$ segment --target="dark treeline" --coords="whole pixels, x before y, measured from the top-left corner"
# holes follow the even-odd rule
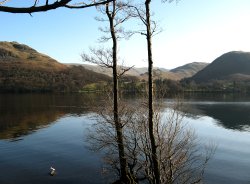
[[[88,70],[81,66],[72,66],[59,71],[55,70],[42,70],[37,68],[27,67],[21,67],[15,63],[9,64],[11,63],[6,64],[2,63],[0,70],[0,92],[4,93],[5,92],[92,92],[105,91],[111,88],[112,80],[109,76]],[[163,92],[167,94],[173,94],[185,92],[212,92],[216,93],[220,92],[227,93],[250,93],[250,81],[230,81],[216,80],[208,82],[196,83],[195,81],[186,79],[179,81],[168,79],[154,79],[155,90]],[[120,79],[119,86],[122,92],[127,93],[139,93],[146,92],[147,88],[147,81],[141,80],[134,76],[125,76]]]
[[[5,64],[3,62],[0,68],[0,92],[77,92],[81,90],[83,86],[98,81],[108,81],[112,80],[108,76],[90,71],[81,66],[74,66],[63,69],[59,71],[55,70],[42,70],[37,68],[27,67],[21,67],[15,63],[3,65]]]
[[[222,80],[215,80],[206,82],[196,83],[195,81],[189,80],[183,80],[179,82],[179,83],[182,88],[182,91],[201,92],[212,92],[235,93],[249,93],[250,91],[250,82],[248,81],[240,81]]]
[[[246,81],[230,81],[216,80],[208,82],[200,83],[196,83],[195,81],[186,79],[179,81],[167,79],[156,79],[155,81],[154,79],[155,90],[159,92],[162,92],[166,94],[176,94],[186,92],[190,92],[219,93],[249,93],[250,91],[250,82]],[[146,87],[146,81],[133,80],[131,81],[122,82],[121,87],[123,91],[131,92],[135,92],[136,93],[145,91]]]

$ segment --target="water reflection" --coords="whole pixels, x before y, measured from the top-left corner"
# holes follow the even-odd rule
[[[0,94],[0,139],[8,139],[14,141],[18,141],[25,135],[27,135],[41,128],[49,126],[52,123],[63,116],[72,115],[77,116],[94,111],[94,108],[102,103],[103,98],[98,94],[86,94],[82,95],[78,94],[66,95],[58,94],[54,95],[48,94]],[[201,116],[208,116],[216,119],[218,124],[229,129],[250,131],[250,102],[249,97],[242,97],[230,95],[217,96],[211,95],[187,96],[182,110],[189,116],[195,119]]]
[[[182,111],[188,114],[186,115],[189,116],[195,119],[199,117],[200,116],[208,116],[216,120],[217,124],[223,127],[228,129],[232,129],[242,131],[249,131],[250,123],[250,102],[236,102],[229,99],[226,100],[228,101],[219,101],[221,102],[215,101],[195,101],[185,102]]]
[[[88,113],[96,104],[101,102],[100,96],[94,94],[76,95],[62,95],[40,94],[2,94],[0,97],[0,139],[10,139],[14,141],[20,140],[22,136],[29,134],[41,128],[46,127],[61,117],[69,114],[78,116],[85,113]]]
[[[101,163],[101,157],[90,152],[85,148],[84,136],[93,122],[87,115],[94,111],[94,107],[101,105],[102,101],[102,96],[93,94],[75,95],[28,94],[16,95],[6,95],[0,95],[0,170],[1,172],[0,183],[16,183],[17,180],[19,184],[68,183],[72,183],[76,184],[85,183],[105,183],[100,173]],[[249,168],[249,158],[250,136],[249,132],[244,132],[225,130],[222,126],[226,128],[237,130],[246,130],[250,125],[250,100],[246,98],[233,98],[226,96],[219,98],[213,98],[212,96],[200,97],[191,96],[184,101],[184,105],[182,111],[191,116],[190,121],[197,128],[199,135],[215,138],[219,144],[215,157],[207,169],[206,183],[247,183],[250,179],[248,174]],[[47,174],[51,165],[56,167],[59,174],[55,177],[51,177]],[[218,123],[222,127],[214,126],[214,122]],[[135,103],[134,97],[129,100]],[[10,142],[4,140],[11,140],[17,142]],[[41,128],[50,126],[42,130]],[[198,118],[205,115],[206,117]]]

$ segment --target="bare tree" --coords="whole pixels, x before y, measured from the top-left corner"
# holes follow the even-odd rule
[[[113,52],[114,46],[113,49],[103,49],[105,48],[97,49],[90,49],[92,56],[86,54],[82,54],[83,61],[89,62],[97,64],[102,67],[111,68],[113,73],[113,80],[112,97],[105,100],[109,102],[105,105],[105,109],[98,111],[101,116],[105,119],[105,123],[109,124],[108,129],[113,129],[113,131],[108,131],[110,139],[115,140],[112,144],[117,143],[117,148],[116,146],[109,149],[108,155],[113,155],[114,158],[116,158],[114,155],[118,152],[119,158],[115,163],[120,163],[119,167],[111,161],[110,163],[113,167],[117,167],[115,170],[119,171],[120,181],[124,183],[130,183],[131,178],[127,166],[127,159],[125,155],[124,145],[124,141],[123,128],[124,126],[121,120],[119,113],[118,114],[121,105],[119,102],[118,80],[125,72],[129,70],[129,68],[117,67],[117,55],[114,59]],[[113,117],[111,116],[109,107],[113,107],[112,110]],[[111,135],[111,133],[117,132],[115,135]],[[97,130],[101,136],[100,132],[97,127]],[[106,129],[107,127],[101,127]],[[115,63],[114,61],[115,58]]]
[[[183,120],[184,114],[179,110],[180,104],[176,103],[176,104],[163,110],[161,103],[157,103],[154,108],[154,133],[157,144],[157,157],[159,160],[160,183],[174,184],[175,183],[185,184],[196,183],[201,183],[203,178],[204,171],[208,161],[214,152],[215,146],[211,145],[202,147],[199,143],[197,138],[193,130],[187,126]],[[127,124],[125,129],[126,143],[126,154],[128,154],[128,163],[137,182],[144,180],[151,184],[155,183],[155,176],[152,157],[151,155],[152,151],[150,137],[148,133],[148,115],[147,103],[133,105],[134,110],[132,117],[130,114],[130,120]]]
[[[157,156],[159,159],[159,169],[161,177],[161,183],[174,184],[178,183],[180,184],[201,183],[206,165],[213,153],[215,148],[214,146],[200,146],[197,138],[194,132],[183,120],[184,115],[179,109],[180,106],[176,104],[167,108],[162,108],[161,104],[157,104],[155,108],[154,119],[155,126],[154,131],[155,136],[158,143]],[[120,102],[119,115],[123,127],[124,145],[129,171],[134,181],[138,183],[141,181],[151,184],[155,182],[154,171],[152,166],[151,147],[151,143],[148,131],[148,115],[147,102],[137,100],[139,101],[127,103],[123,101]],[[97,118],[97,122],[94,126],[89,136],[89,141],[93,150],[103,150],[105,154],[104,160],[107,164],[107,170],[115,171],[118,176],[120,174],[118,154],[116,142],[116,135],[114,131],[115,124],[114,123],[112,114],[112,110],[109,106],[110,101],[107,100],[104,108],[99,109]]]
[[[177,103],[168,108],[162,113],[158,110],[156,110],[155,117],[155,122],[156,126],[155,133],[157,135],[158,149],[159,167],[160,169],[161,183],[175,184],[176,183],[188,184],[193,183],[201,183],[203,178],[204,171],[208,161],[211,157],[215,150],[215,146],[211,144],[211,145],[200,146],[200,145],[194,131],[183,121],[184,114],[180,111],[181,103],[177,102]]]
[[[133,174],[130,169],[126,171],[128,175],[127,181],[121,180],[122,174],[120,159],[120,154],[118,141],[117,128],[117,123],[114,118],[112,105],[113,106],[114,98],[109,96],[105,101],[105,105],[97,109],[97,122],[93,126],[92,132],[89,134],[88,141],[91,146],[90,148],[96,151],[100,151],[101,150],[105,153],[104,157],[104,161],[106,164],[105,170],[110,170],[109,174],[114,173],[117,178],[117,183],[135,183],[135,179]],[[124,158],[126,158],[126,169],[128,169],[129,164],[128,163],[128,156],[126,148],[127,141],[131,139],[127,137],[127,133],[123,127],[126,127],[130,121],[133,113],[133,108],[128,109],[128,107],[124,101],[119,101],[119,110],[118,114],[119,118],[119,123],[122,128],[122,134],[124,154]],[[112,180],[115,178],[111,178]]]
[[[118,83],[118,78],[131,68],[120,68],[122,72],[118,72],[118,44],[118,40],[126,35],[124,30],[121,25],[130,18],[130,14],[126,10],[127,3],[120,1],[113,0],[112,3],[107,3],[105,9],[99,8],[99,10],[107,16],[107,20],[102,18],[98,18],[99,21],[108,21],[109,26],[105,28],[101,28],[101,32],[102,31],[109,34],[109,36],[105,36],[101,38],[101,41],[104,42],[111,40],[112,42],[112,49],[100,49],[96,50],[91,48],[91,51],[94,57],[90,57],[85,54],[81,55],[84,61],[91,62],[108,68],[112,68],[113,74],[113,101],[112,99],[113,105],[113,116],[112,120],[114,123],[114,127],[116,134],[116,141],[118,149],[119,161],[119,169],[120,177],[119,182],[124,183],[134,183],[133,178],[129,172],[128,168],[127,159],[125,154],[123,129],[123,125],[121,121],[121,117],[119,117],[119,102]]]
[[[152,43],[152,38],[156,31],[157,25],[156,27],[156,22],[151,20],[151,12],[150,8],[151,0],[145,0],[143,9],[141,6],[135,6],[131,5],[130,8],[134,9],[134,17],[138,17],[144,25],[147,31],[143,32],[139,32],[142,33],[140,34],[146,36],[147,44],[148,69],[148,132],[150,140],[151,148],[151,161],[152,161],[154,184],[160,184],[161,182],[161,177],[159,165],[159,159],[157,153],[158,144],[156,140],[156,136],[154,131],[156,124],[155,126],[154,119],[154,101],[153,96],[154,96],[153,75],[153,64]],[[170,3],[175,0],[166,0],[162,2],[168,2]]]
[[[148,101],[148,125],[148,129],[150,140],[151,146],[152,160],[154,171],[154,175],[155,181],[152,183],[160,184],[160,181],[159,160],[157,156],[157,147],[155,139],[154,130],[154,124],[153,120],[154,116],[153,103],[153,66],[152,47],[152,34],[151,29],[150,10],[150,4],[151,0],[146,0],[145,2],[146,16],[146,32],[147,42],[148,62],[148,96],[149,94]]]

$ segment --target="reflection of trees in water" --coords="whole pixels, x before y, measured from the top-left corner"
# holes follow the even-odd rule
[[[154,130],[157,139],[158,147],[157,155],[159,159],[159,166],[161,178],[161,183],[201,183],[203,174],[208,161],[211,157],[215,150],[215,146],[212,145],[207,147],[199,145],[194,132],[186,127],[182,120],[183,114],[179,110],[179,106],[175,104],[163,111],[161,104],[158,103],[155,107],[155,111],[154,122],[156,126]],[[130,176],[134,183],[154,183],[154,169],[152,166],[152,156],[150,153],[150,139],[148,135],[148,115],[146,103],[145,101],[140,102],[138,99],[132,103],[128,102],[120,101],[119,117],[123,127],[123,133],[125,150]],[[110,103],[97,110],[96,121],[89,130],[88,141],[90,148],[95,151],[102,151],[103,159],[104,163],[103,174],[107,174],[107,178],[112,181],[116,178],[120,178],[120,169],[117,145],[116,143],[117,137],[114,129],[115,125],[113,120],[112,111],[113,113]]]
[[[249,94],[237,93],[201,93],[203,92],[199,93],[197,92],[195,93],[187,93],[183,94],[183,96],[184,98],[189,100],[190,101],[208,101],[225,102],[245,102],[250,100],[250,98]]]
[[[76,115],[80,115],[89,112],[95,106],[99,103],[101,103],[100,96],[92,94],[78,95],[80,94],[66,95],[37,94],[5,94],[0,96],[0,139],[17,139],[17,138],[31,133],[43,127],[45,127],[56,121],[58,119],[67,114]]]
[[[78,115],[95,111],[95,107],[103,103],[103,97],[99,94],[95,94],[73,94],[69,95],[57,94],[4,94],[0,95],[0,139],[14,139],[31,133],[36,130],[49,125],[58,119],[68,114],[80,116]],[[203,115],[209,116],[217,120],[219,124],[226,128],[240,130],[247,130],[250,126],[250,104],[243,102],[207,102],[201,101],[197,102],[183,103],[181,111],[184,112],[186,116],[196,119]],[[128,97],[134,100],[128,100],[132,103],[135,103],[134,98]]]
[[[212,103],[206,102],[185,104],[186,108],[182,110],[190,117],[204,116],[205,115],[213,118],[214,119],[218,120],[218,122],[217,123],[225,128],[238,130],[242,131],[247,129],[247,127],[250,127],[250,103],[244,102],[210,102]]]
[[[244,105],[240,104],[234,105],[220,104],[222,105],[216,105],[204,106],[198,107],[201,109],[209,116],[215,119],[219,120],[219,122],[217,122],[223,126],[223,127],[233,129],[239,130],[243,130],[243,126],[247,125],[250,126],[250,113],[249,115],[250,110],[250,106],[248,105]]]
[[[14,115],[9,114],[5,114],[5,115],[1,114],[0,127],[0,139],[15,139],[22,136],[27,135],[35,131],[36,130],[47,126],[58,119],[59,118],[64,115],[62,112],[42,111],[39,112],[41,113],[23,114],[12,114]]]

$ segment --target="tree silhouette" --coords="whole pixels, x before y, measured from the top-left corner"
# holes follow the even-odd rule
[[[89,1],[91,2],[87,3],[83,1],[78,2],[74,0],[54,0],[50,1],[48,0],[41,2],[38,1],[40,0],[34,0],[32,4],[21,7],[10,5],[8,5],[8,2],[13,2],[16,0],[3,0],[1,1],[0,2],[0,12],[17,13],[29,13],[29,14],[37,12],[43,12],[53,10],[64,7],[64,8],[75,9],[81,9],[105,4],[110,2],[114,0]]]
[[[118,42],[119,38],[125,37],[126,33],[123,29],[121,25],[130,18],[129,12],[125,11],[128,4],[128,2],[114,0],[111,2],[106,4],[105,9],[100,8],[99,11],[104,14],[108,18],[97,18],[97,20],[102,21],[106,21],[110,24],[104,28],[100,28],[102,32],[109,34],[101,37],[101,42],[106,42],[111,40],[112,44],[112,49],[91,49],[93,57],[90,57],[86,54],[82,54],[83,60],[89,62],[97,64],[104,67],[112,69],[113,87],[113,119],[114,127],[116,134],[116,139],[117,147],[119,155],[120,173],[120,177],[119,182],[126,183],[133,183],[133,179],[130,174],[128,170],[128,166],[127,159],[125,153],[124,139],[123,130],[123,126],[121,121],[121,117],[119,117],[119,107],[120,109],[119,100],[119,90],[118,81],[121,76],[130,69],[130,67],[124,68],[118,66]]]

